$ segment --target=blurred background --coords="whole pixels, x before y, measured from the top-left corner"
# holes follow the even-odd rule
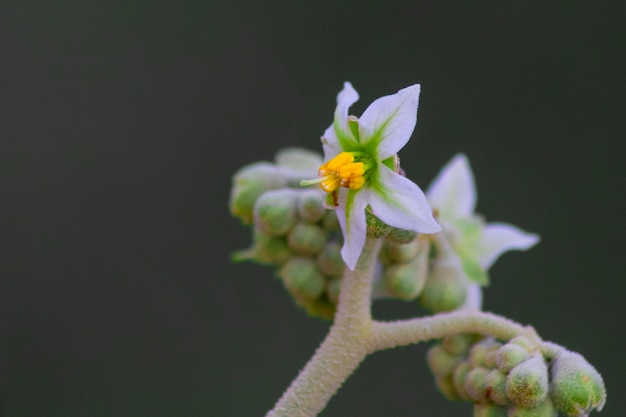
[[[492,285],[486,291],[485,309],[534,325],[542,336],[583,354],[604,375],[609,394],[603,417],[623,415],[619,392],[626,384],[623,354],[625,341],[624,182],[624,49],[626,43],[621,2],[547,1],[307,1],[126,1],[122,2],[11,0],[0,3],[0,408],[5,416],[260,416],[270,409],[327,333],[328,323],[307,317],[294,303],[270,269],[252,264],[231,264],[228,254],[249,245],[251,233],[227,212],[231,174],[246,163],[272,159],[276,150],[293,145],[318,150],[319,137],[332,120],[336,95],[346,79],[352,82],[362,98],[353,109],[358,116],[373,99],[417,82],[422,85],[418,124],[413,138],[400,154],[406,174],[424,188],[457,151],[468,154],[478,185],[478,211],[493,221],[507,221],[542,236],[542,242],[528,253],[506,253],[491,270]],[[323,416],[471,416],[471,404],[447,402],[436,390],[424,359],[425,345],[378,353],[368,358],[324,411]],[[377,302],[373,310],[377,318],[403,318],[420,313],[415,303]]]

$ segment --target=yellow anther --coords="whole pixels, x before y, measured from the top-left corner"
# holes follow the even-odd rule
[[[351,153],[345,152],[341,152],[332,159],[320,167],[320,170],[325,169],[331,172],[336,172],[338,168],[346,164],[348,164],[354,161],[354,157]]]
[[[317,179],[304,180],[299,183],[303,186],[318,184],[322,190],[328,193],[333,193],[341,186],[355,190],[362,188],[365,183],[365,174],[366,168],[364,162],[354,162],[355,158],[353,154],[349,152],[342,152],[319,167]]]
[[[336,176],[332,175],[329,175],[328,177],[321,182],[320,183],[320,188],[324,191],[328,193],[329,193],[333,192],[337,190],[341,184],[341,179]]]
[[[345,179],[353,178],[358,177],[362,177],[365,172],[365,165],[361,162],[352,162],[339,167],[337,170],[337,174],[340,178]]]
[[[351,178],[346,178],[341,180],[341,186],[355,190],[362,188],[365,183],[365,179],[362,175],[357,177]]]

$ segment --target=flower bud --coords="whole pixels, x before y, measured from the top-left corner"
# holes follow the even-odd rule
[[[410,230],[403,229],[391,227],[388,234],[385,236],[385,240],[393,244],[407,244],[414,241],[418,236],[417,232]]]
[[[488,368],[486,359],[489,352],[495,349],[500,349],[501,344],[497,342],[492,337],[488,337],[475,344],[470,348],[469,355],[469,360],[470,364],[474,367],[483,366]]]
[[[451,375],[457,365],[462,361],[461,357],[452,355],[445,350],[441,345],[437,344],[430,348],[427,354],[427,362],[433,374],[440,376],[447,376]]]
[[[475,403],[473,409],[473,417],[507,417],[506,408],[497,406],[497,405],[486,403]]]
[[[295,257],[285,263],[279,270],[278,275],[282,278],[285,285],[292,295],[297,298],[313,299],[319,297],[323,292],[325,288],[326,282],[325,278],[316,266],[315,262],[311,258]]]
[[[492,369],[496,368],[497,364],[496,362],[497,354],[501,345],[495,347],[488,350],[485,355],[483,362],[484,366],[490,369]]]
[[[244,224],[251,224],[253,220],[253,212],[255,203],[261,194],[268,190],[285,187],[288,181],[284,171],[277,167],[267,162],[258,162],[244,167],[237,172],[233,178],[229,202],[229,207],[231,214],[241,219]]]
[[[297,220],[296,209],[297,191],[290,189],[281,189],[279,190],[272,190],[267,192],[260,196],[255,205],[254,212],[255,226],[272,236],[279,236],[287,234],[295,225]]]
[[[435,263],[433,270],[427,280],[420,297],[421,304],[426,308],[432,311],[437,312],[451,311],[460,306],[464,302],[467,292],[466,284],[458,274],[458,269],[450,266],[439,263]]]
[[[537,345],[532,342],[525,336],[517,336],[510,340],[509,343],[512,344],[517,345],[525,349],[527,352],[532,353],[537,347]]]
[[[317,258],[317,263],[319,268],[325,275],[338,277],[342,275],[345,268],[345,264],[341,255],[341,246],[337,242],[333,241],[326,244],[324,248]]]
[[[326,290],[326,294],[330,302],[336,305],[338,303],[341,284],[341,278],[334,278],[327,281]]]
[[[486,383],[489,399],[495,403],[495,404],[504,406],[509,404],[509,401],[506,395],[506,382],[507,376],[503,373],[497,369],[493,369],[486,375]]]
[[[338,220],[337,215],[335,210],[326,210],[325,216],[324,217],[322,221],[322,224],[325,229],[329,231],[336,231],[340,230],[340,225]]]
[[[580,354],[564,350],[552,361],[551,376],[551,397],[557,408],[570,417],[575,417],[585,416],[594,409],[601,411],[606,400],[606,391],[602,377],[593,366],[586,361]]]
[[[418,240],[405,244],[400,244],[384,243],[383,250],[390,261],[394,263],[406,263],[417,257],[420,247],[418,244]]]
[[[276,164],[281,167],[293,172],[293,185],[298,186],[301,179],[311,177],[312,175],[316,175],[319,167],[323,162],[322,156],[318,153],[306,149],[293,147],[280,150],[275,156]]]
[[[307,313],[308,314],[313,317],[316,317],[328,320],[332,320],[334,317],[336,309],[336,306],[330,302],[327,298],[322,296],[318,298],[312,299],[296,299],[297,302],[304,307]]]
[[[326,232],[321,228],[319,226],[300,222],[291,230],[287,236],[287,243],[289,248],[298,254],[305,255],[314,255],[320,252],[324,249],[326,242]]]
[[[535,355],[514,367],[507,376],[506,387],[507,396],[514,405],[525,408],[532,408],[537,406],[544,401],[548,393],[548,370],[545,361],[541,355]]]
[[[453,371],[452,378],[453,384],[457,393],[461,399],[465,400],[469,400],[470,398],[465,388],[465,378],[472,368],[468,361],[464,361],[457,366]]]
[[[475,401],[483,401],[487,398],[488,394],[486,380],[487,375],[490,371],[485,368],[479,367],[473,369],[469,371],[465,378],[464,384],[465,390],[470,398]]]
[[[420,263],[418,258],[409,263],[390,265],[385,268],[383,278],[384,285],[390,294],[402,300],[406,301],[415,299],[421,293],[426,281],[426,269],[428,261],[427,259]]]
[[[517,344],[507,343],[499,349],[496,355],[496,364],[498,369],[504,373],[508,373],[512,369],[519,364],[529,358],[530,355],[527,350]]]
[[[251,260],[262,264],[271,265],[280,265],[286,261],[294,255],[287,246],[284,237],[273,237],[258,229],[254,229],[254,244],[252,248],[234,253],[232,257],[233,261],[238,261]]]
[[[525,408],[514,406],[508,407],[507,417],[557,417],[557,410],[552,402],[549,398],[545,398],[547,399],[537,406],[533,408]]]
[[[551,361],[558,356],[561,352],[565,350],[565,348],[557,344],[552,342],[547,342],[545,341],[541,343],[541,352],[546,360]]]
[[[435,382],[437,387],[442,394],[448,399],[453,401],[461,399],[460,398],[454,387],[452,380],[452,375],[442,376],[437,375],[435,378]]]
[[[367,237],[374,238],[378,238],[385,237],[390,231],[392,227],[386,224],[368,210],[365,210],[366,215],[367,233]]]
[[[310,223],[316,223],[323,219],[327,210],[324,206],[324,193],[320,190],[309,189],[307,190],[303,190],[299,195],[297,208],[300,218],[304,221]]]
[[[447,336],[442,339],[442,346],[449,354],[457,356],[462,354],[466,352],[469,347],[470,343],[469,336],[462,334],[455,335]]]

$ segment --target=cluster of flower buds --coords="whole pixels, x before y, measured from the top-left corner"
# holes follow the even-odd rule
[[[262,162],[248,165],[235,174],[231,191],[230,206],[231,213],[253,227],[253,244],[251,248],[233,254],[233,260],[250,260],[263,264],[277,267],[277,274],[297,303],[304,308],[310,315],[329,319],[333,318],[338,296],[340,280],[345,266],[340,253],[341,249],[339,227],[335,212],[324,207],[325,192],[316,188],[302,188],[299,184],[300,179],[311,175],[323,161],[317,153],[299,149],[287,149],[277,154],[275,163]]]
[[[506,343],[502,343],[490,337],[467,335],[453,335],[445,338],[428,351],[427,360],[439,389],[448,399],[474,402],[474,417],[556,417],[559,411],[570,417],[586,417],[594,409],[601,410],[607,396],[601,376],[582,356],[550,343],[534,343],[524,336],[519,336]]]
[[[434,312],[442,312],[455,310],[467,303],[468,289],[471,284],[464,272],[458,257],[452,256],[450,245],[443,234],[436,235],[420,235],[411,242],[402,244],[395,240],[387,238],[381,250],[379,260],[382,266],[379,287],[376,292],[378,296],[389,296],[407,301],[412,300],[418,300],[423,307]],[[477,301],[476,309],[480,308]]]

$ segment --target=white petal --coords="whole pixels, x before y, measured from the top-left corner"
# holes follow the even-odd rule
[[[474,212],[476,204],[476,189],[473,174],[466,156],[463,154],[457,154],[452,160],[445,165],[438,175],[430,185],[427,191],[428,200],[434,209],[438,210],[441,218],[446,220],[461,217],[468,217]]]
[[[334,126],[335,125],[331,125],[324,133],[324,134],[321,138],[324,154],[324,160],[328,161],[341,152],[341,150],[338,139],[335,133]]]
[[[396,94],[382,97],[374,101],[365,111],[359,120],[359,132],[362,145],[378,146],[378,159],[384,160],[398,153],[409,140],[415,127],[417,119],[417,109],[419,100],[420,86],[416,84],[401,90]]]
[[[432,215],[432,210],[422,190],[415,183],[379,163],[376,174],[377,178],[373,180],[371,186],[366,189],[368,202],[374,214],[385,223],[391,226],[421,233],[429,234],[438,232],[442,229]]]
[[[503,223],[490,223],[485,227],[477,248],[478,258],[482,267],[488,269],[502,253],[511,250],[527,250],[539,242],[540,238],[538,235],[525,232],[514,226]]]
[[[467,293],[466,298],[464,302],[457,310],[476,310],[480,311],[482,308],[482,289],[479,283],[470,283],[467,288]]]
[[[351,191],[354,195],[354,199],[350,208],[346,206],[349,192],[346,188],[342,188],[339,193],[339,206],[336,211],[344,239],[344,243],[341,252],[342,257],[349,269],[353,271],[365,244],[367,231],[366,224],[365,210],[367,203],[365,193],[362,191],[355,192]]]
[[[357,147],[358,142],[348,125],[348,108],[359,99],[359,95],[349,82],[345,82],[343,90],[337,95],[337,106],[334,115],[334,120],[331,128],[334,128],[334,139],[339,147],[344,150]],[[327,130],[325,134],[329,131]]]

